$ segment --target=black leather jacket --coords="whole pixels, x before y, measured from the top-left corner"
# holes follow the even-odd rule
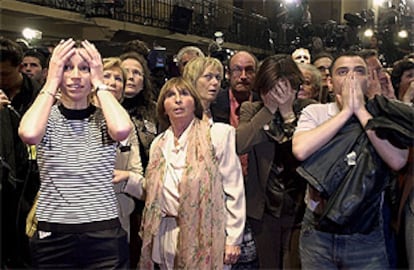
[[[381,193],[387,185],[390,178],[391,169],[383,162],[370,142],[364,130],[356,118],[352,117],[336,135],[333,139],[303,162],[297,171],[300,175],[306,179],[311,186],[320,192],[321,196],[328,199],[323,213],[319,220],[319,230],[337,233],[369,233],[379,222]],[[378,136],[388,140],[397,147],[406,148],[414,144],[414,108],[395,101],[391,101],[381,96],[377,96],[366,103],[367,110],[375,117],[368,122],[366,129],[374,129]]]

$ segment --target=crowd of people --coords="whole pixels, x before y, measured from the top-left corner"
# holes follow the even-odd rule
[[[369,49],[345,52],[334,56],[324,51],[313,56],[307,48],[298,48],[291,54],[275,54],[259,60],[249,51],[237,51],[224,62],[205,54],[197,46],[185,46],[176,55],[178,73],[158,87],[148,63],[148,51],[142,42],[127,43],[122,55],[106,57],[89,41],[61,40],[50,52],[49,58],[34,48],[25,51],[15,41],[0,37],[0,149],[2,186],[2,268],[67,269],[96,268],[129,269],[414,269],[414,107],[414,54],[409,54],[389,67],[382,67],[377,51]]]

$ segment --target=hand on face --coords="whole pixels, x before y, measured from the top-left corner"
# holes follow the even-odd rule
[[[86,40],[82,41],[82,45],[85,50],[78,50],[81,57],[85,59],[89,65],[90,69],[91,79],[91,81],[94,87],[95,87],[102,83],[103,81],[103,65],[101,56],[99,52],[93,44]]]
[[[61,40],[60,42],[54,49],[49,62],[49,67],[48,72],[47,81],[53,83],[57,87],[61,83],[63,76],[63,72],[66,64],[69,59],[74,55],[76,51],[74,47],[75,43],[72,38],[65,41]]]
[[[352,92],[353,112],[357,115],[361,110],[365,110],[365,103],[364,94],[361,85],[358,80],[355,79],[355,76],[353,80],[354,82],[354,87],[352,88],[353,92]]]
[[[289,80],[285,79],[279,79],[271,90],[269,90],[267,94],[261,96],[265,106],[273,113],[277,112],[276,111],[278,107],[281,110],[287,110],[292,108],[296,95],[296,91],[291,86]]]
[[[380,79],[379,81],[377,70],[373,70],[371,69],[369,70],[368,79],[368,87],[367,92],[366,94],[369,99],[374,98],[375,95],[381,95],[382,93]]]
[[[278,80],[275,87],[276,93],[276,99],[279,105],[280,109],[281,110],[285,109],[292,108],[296,95],[296,90],[292,88],[292,87],[288,79],[283,78]]]
[[[342,85],[341,94],[337,95],[337,99],[341,108],[341,110],[345,110],[351,114],[357,114],[360,110],[365,109],[365,104],[364,95],[362,89],[361,84],[354,72],[350,71],[347,75]]]
[[[274,87],[265,94],[261,94],[261,98],[263,102],[265,107],[273,114],[277,111],[278,107],[278,103],[277,98],[275,87]]]
[[[381,83],[382,93],[382,95],[388,98],[392,99],[396,99],[395,92],[391,81],[391,77],[387,72],[383,71],[382,70],[384,78],[384,83]]]

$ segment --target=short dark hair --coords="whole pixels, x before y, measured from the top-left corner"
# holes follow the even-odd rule
[[[303,76],[296,63],[292,58],[291,55],[285,54],[276,54],[278,55],[273,55],[266,58],[264,60],[260,66],[256,76],[254,87],[259,94],[264,95],[274,87],[276,80],[284,78],[288,79],[293,89],[299,90],[300,85],[304,80]]]
[[[344,52],[343,52],[336,56],[333,61],[330,68],[330,72],[333,76],[333,68],[336,63],[337,60],[342,57],[360,57],[365,63],[365,59],[361,56],[359,52],[354,50],[349,50]]]
[[[22,61],[23,53],[23,51],[20,45],[19,45],[15,42],[9,39],[2,37],[0,37],[0,62],[4,62],[9,61],[12,66],[16,67],[20,65]]]
[[[42,68],[46,68],[48,64],[47,57],[44,55],[45,54],[37,49],[30,49],[26,51],[25,51],[23,55],[23,59],[25,57],[33,57],[38,59]]]
[[[333,55],[331,53],[327,52],[321,52],[312,57],[312,64],[313,64],[318,60],[322,58],[328,58],[333,61],[334,59]]]
[[[358,52],[358,54],[365,60],[371,57],[378,57],[378,53],[377,50],[373,49],[364,49]]]
[[[123,53],[135,52],[142,55],[146,58],[147,58],[150,51],[148,44],[141,40],[136,40],[128,41],[125,45],[123,49]]]

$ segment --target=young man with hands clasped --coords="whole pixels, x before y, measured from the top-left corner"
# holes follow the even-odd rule
[[[389,179],[389,175],[392,170],[398,170],[404,166],[407,160],[407,148],[412,142],[412,123],[413,111],[410,107],[378,95],[367,102],[365,95],[368,88],[368,78],[367,67],[363,58],[353,53],[346,53],[335,60],[332,67],[332,80],[336,101],[332,103],[310,105],[303,110],[293,137],[292,147],[294,155],[303,162],[297,171],[309,182],[305,199],[307,206],[303,222],[300,240],[300,250],[303,269],[329,268],[380,269],[388,269],[388,263],[383,234],[381,216],[382,193]]]

